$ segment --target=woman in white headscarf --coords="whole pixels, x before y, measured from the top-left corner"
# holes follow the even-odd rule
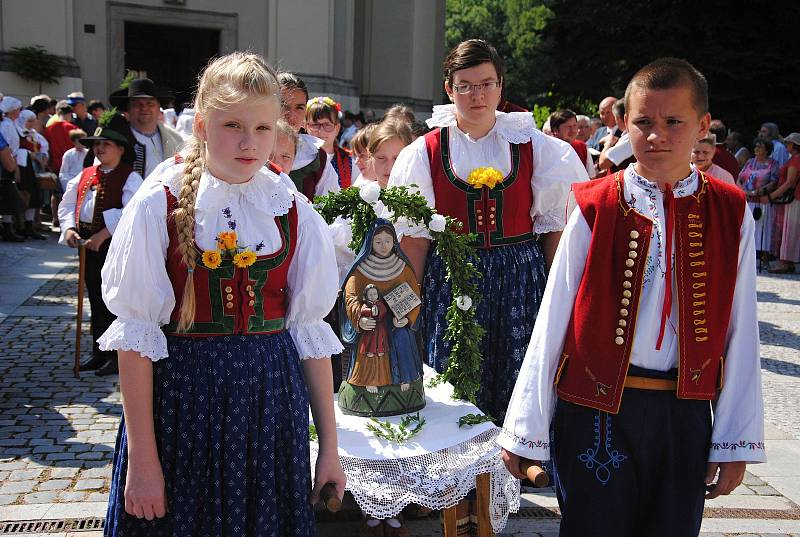
[[[13,97],[7,96],[0,102],[0,108],[5,116],[0,126],[0,132],[6,140],[17,163],[20,172],[19,189],[24,203],[24,223],[23,236],[39,240],[46,240],[47,237],[37,232],[34,227],[34,218],[37,210],[42,204],[42,196],[37,184],[31,156],[36,150],[35,138],[22,133],[17,122],[22,113],[22,102]]]

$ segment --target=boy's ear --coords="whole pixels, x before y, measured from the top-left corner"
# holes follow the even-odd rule
[[[706,137],[708,134],[710,126],[711,116],[708,112],[701,117],[700,122],[700,130],[698,134],[696,139],[699,140]]]
[[[446,80],[444,83],[444,89],[448,96],[451,102],[453,102],[453,92],[452,88],[449,83]]]

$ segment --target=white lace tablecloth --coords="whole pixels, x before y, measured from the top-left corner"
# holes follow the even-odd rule
[[[446,383],[433,388],[427,388],[427,382],[436,373],[426,366],[425,371],[426,395],[426,407],[419,412],[427,421],[419,434],[405,444],[399,445],[377,437],[365,427],[370,419],[344,415],[336,404],[336,416],[340,459],[348,480],[346,489],[350,491],[361,509],[372,517],[383,519],[395,516],[408,504],[413,503],[439,510],[456,505],[475,485],[476,475],[490,473],[490,517],[494,533],[504,529],[509,513],[518,511],[520,500],[520,483],[505,468],[499,455],[500,450],[495,440],[501,430],[490,423],[458,428],[458,419],[465,414],[481,414],[477,407],[467,402],[452,399],[452,386]],[[316,458],[316,443],[311,443],[312,463]],[[379,419],[399,423],[401,416]]]

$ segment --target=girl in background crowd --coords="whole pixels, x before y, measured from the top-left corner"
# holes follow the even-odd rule
[[[369,134],[367,149],[376,180],[382,188],[386,187],[396,161],[401,151],[412,142],[412,131],[406,122],[395,119],[387,119],[378,124]]]
[[[371,181],[377,180],[372,162],[368,150],[370,135],[378,124],[368,124],[357,131],[351,140],[351,146],[355,162],[361,173],[353,182],[353,186],[359,187]]]
[[[299,191],[311,201],[316,196],[340,190],[338,176],[323,147],[324,141],[319,138],[305,133],[306,104],[308,100],[308,93],[305,83],[293,73],[283,72],[278,75],[281,92],[282,115],[284,120],[298,133],[298,140],[293,168],[287,172]]]
[[[350,187],[353,181],[360,173],[350,151],[339,146],[337,142],[337,137],[341,129],[340,117],[341,113],[341,105],[328,97],[316,97],[309,100],[306,107],[306,130],[313,136],[322,139],[324,143],[322,147],[337,174],[339,187],[343,189]]]
[[[697,141],[692,149],[691,162],[697,169],[711,176],[730,184],[735,185],[735,181],[732,175],[723,168],[713,163],[713,158],[716,146],[716,136],[710,132],[708,136]]]
[[[291,170],[295,159],[298,142],[298,135],[285,120],[279,119],[276,124],[276,137],[274,149],[270,158],[270,162],[277,165],[284,173]]]
[[[106,535],[161,536],[230,535],[283,537],[314,535],[313,505],[324,483],[333,482],[341,499],[345,480],[338,457],[329,356],[343,349],[323,317],[333,307],[338,285],[332,247],[323,221],[308,203],[265,166],[275,141],[275,125],[280,113],[279,86],[273,71],[258,55],[236,52],[210,62],[200,80],[196,94],[194,130],[185,156],[167,160],[155,170],[120,221],[102,276],[105,301],[118,318],[103,336],[101,347],[119,350],[124,413],[116,450],[106,526]],[[309,402],[320,440],[313,490],[309,465]]]

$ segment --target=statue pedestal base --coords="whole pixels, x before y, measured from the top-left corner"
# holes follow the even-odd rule
[[[379,417],[392,416],[416,412],[425,407],[425,397],[423,379],[419,378],[408,385],[408,389],[403,391],[400,385],[390,385],[378,387],[377,393],[370,393],[366,387],[353,385],[345,381],[341,384],[338,394],[338,404],[344,414],[366,417]]]

